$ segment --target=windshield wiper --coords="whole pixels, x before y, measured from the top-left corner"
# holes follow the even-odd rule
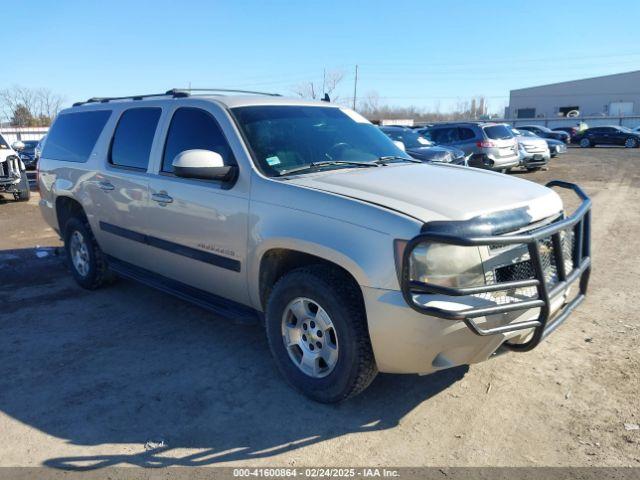
[[[417,163],[424,163],[420,160],[409,157],[395,156],[382,156],[373,162],[378,165],[384,165],[390,162],[395,161],[399,161]]]
[[[290,174],[317,170],[327,166],[338,165],[347,165],[361,167],[379,167],[380,165],[374,162],[360,162],[354,161],[332,160],[326,161],[312,162],[309,164],[304,166],[298,167],[280,172],[280,176],[285,176]]]

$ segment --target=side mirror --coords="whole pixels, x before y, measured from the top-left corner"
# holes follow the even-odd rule
[[[178,154],[173,161],[172,164],[176,176],[187,178],[228,181],[233,179],[237,173],[237,166],[229,165],[225,165],[221,155],[213,151],[198,149],[184,151]]]
[[[12,149],[18,152],[24,149],[25,148],[25,144],[21,141],[15,141],[11,146]]]
[[[402,141],[394,140],[393,142],[398,148],[404,152],[405,151],[406,151],[405,145]]]

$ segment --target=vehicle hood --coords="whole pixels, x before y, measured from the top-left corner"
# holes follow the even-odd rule
[[[549,141],[553,142],[562,143],[562,142],[555,140],[551,139],[522,136],[516,136],[518,142],[523,145],[535,145],[543,147],[547,146]]]
[[[414,158],[422,160],[450,160],[458,157],[458,155],[450,149],[438,146],[431,146],[427,147],[407,148],[406,153],[407,153]]]
[[[424,222],[439,220],[465,220],[484,214],[526,207],[532,222],[546,218],[562,211],[562,202],[559,196],[552,190],[532,182],[503,174],[471,168],[435,163],[420,164],[399,164],[376,168],[363,168],[326,172],[289,178],[288,182],[304,187],[329,192],[385,207],[405,214]]]
[[[564,142],[554,139],[548,138],[546,139],[544,139],[549,146],[554,145],[564,145]]]

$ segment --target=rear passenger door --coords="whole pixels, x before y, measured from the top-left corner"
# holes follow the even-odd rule
[[[114,130],[104,164],[92,185],[90,194],[95,205],[95,233],[102,250],[108,255],[141,267],[148,267],[153,264],[153,256],[143,241],[146,228],[145,214],[149,199],[148,175],[147,170],[156,132],[163,110],[159,107],[146,107],[127,108],[121,112]]]
[[[156,160],[155,171],[150,180],[150,200],[146,215],[148,227],[149,241],[153,248],[156,261],[153,270],[160,275],[205,292],[215,294],[240,303],[249,303],[245,269],[247,242],[250,176],[248,171],[240,171],[237,182],[230,184],[219,181],[184,178],[174,175],[172,164],[175,157],[183,151],[194,149],[210,150],[220,154],[227,165],[237,165],[232,147],[240,148],[230,121],[221,108],[210,102],[199,102],[186,103],[173,109],[164,127],[162,151]]]

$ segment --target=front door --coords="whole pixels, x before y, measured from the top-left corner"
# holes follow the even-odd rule
[[[154,251],[155,261],[154,271],[161,275],[199,289],[245,304],[249,303],[246,279],[246,259],[249,199],[249,184],[247,172],[241,172],[236,184],[230,185],[215,181],[181,178],[173,174],[172,160],[181,152],[192,149],[202,149],[218,152],[227,164],[236,164],[235,157],[222,129],[221,123],[230,131],[230,126],[222,112],[213,104],[209,103],[204,106],[181,106],[174,110],[166,128],[166,137],[162,153],[157,160],[154,173],[149,180],[150,198],[147,216],[148,240]]]

